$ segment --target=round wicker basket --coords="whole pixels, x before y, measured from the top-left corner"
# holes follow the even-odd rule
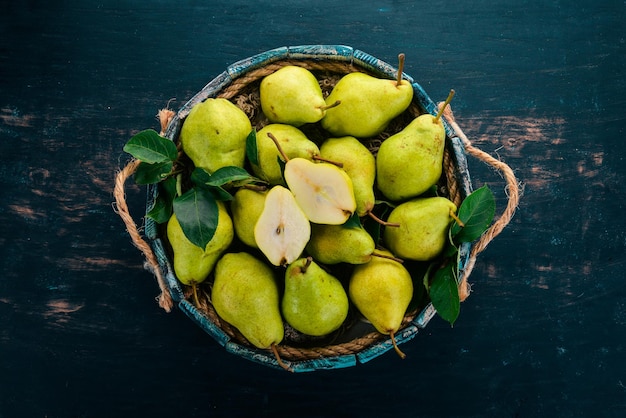
[[[287,327],[285,340],[275,347],[277,352],[255,348],[233,327],[219,318],[209,300],[211,278],[199,288],[200,305],[190,302],[190,290],[177,280],[171,264],[171,252],[162,227],[146,216],[145,223],[145,236],[150,248],[142,249],[152,263],[152,268],[160,279],[163,292],[167,294],[167,298],[228,351],[245,358],[275,368],[287,368],[291,371],[300,372],[348,367],[371,360],[392,349],[393,345],[390,337],[379,333],[352,309],[349,318],[341,329],[322,339],[302,338]],[[279,48],[259,54],[233,64],[211,81],[176,112],[169,112],[162,135],[176,143],[185,118],[193,106],[208,98],[219,97],[229,99],[246,113],[257,130],[268,122],[260,109],[259,86],[261,79],[286,65],[295,65],[305,67],[316,75],[324,93],[328,94],[337,80],[349,72],[364,72],[378,77],[396,79],[396,68],[366,53],[347,46],[335,45],[307,45]],[[446,136],[442,176],[438,184],[438,193],[447,197],[458,206],[472,190],[466,157],[471,146],[448,111],[443,118]],[[382,141],[404,127],[410,120],[423,113],[437,114],[438,107],[415,80],[404,73],[404,78],[411,82],[414,90],[414,98],[409,108],[391,123],[382,134],[363,143],[375,154]],[[461,246],[459,261],[459,283],[463,300],[466,296],[467,278],[471,271],[475,257],[506,224],[512,215],[512,209],[506,218],[501,216],[499,227],[473,244],[466,243]],[[414,338],[419,330],[425,327],[436,312],[432,305],[426,300],[406,313],[401,329],[394,335],[398,345]],[[159,185],[149,185],[147,194],[146,214],[152,208],[159,192]],[[314,141],[321,141],[324,134],[314,125],[304,132]],[[517,196],[510,197],[513,201],[508,205],[515,209]],[[517,182],[508,178],[510,190],[513,182],[517,191]]]

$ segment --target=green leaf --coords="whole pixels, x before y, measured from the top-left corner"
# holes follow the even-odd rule
[[[154,163],[148,163],[141,161],[136,170],[134,176],[135,183],[142,185],[158,183],[166,178],[171,173],[173,166],[173,162],[169,161]]]
[[[204,189],[213,195],[216,200],[225,201],[232,200],[233,196],[226,190],[220,186],[211,184],[212,182],[213,176],[206,171],[205,169],[201,168],[195,168],[191,174],[191,178],[192,182],[196,187]]]
[[[493,221],[495,210],[495,199],[493,193],[486,185],[472,192],[462,203],[457,214],[459,218],[466,226],[460,227],[456,221],[451,225],[451,233],[455,242],[459,243],[464,242],[472,242],[481,236],[489,227]]]
[[[360,228],[362,227],[360,219],[357,213],[355,212],[354,212],[343,225],[344,227],[349,228]]]
[[[142,162],[150,163],[171,162],[175,161],[177,157],[177,152],[176,145],[168,139],[161,136],[154,130],[150,129],[140,132],[132,137],[125,145],[123,150]]]
[[[171,216],[173,211],[173,200],[176,195],[176,177],[169,177],[160,184],[160,189],[153,207],[146,215],[157,223],[162,224],[167,222]]]
[[[244,169],[236,166],[228,166],[220,168],[211,174],[209,180],[206,184],[212,186],[222,186],[229,183],[238,181],[247,180],[253,177]]]
[[[246,142],[246,155],[251,164],[258,165],[258,150],[256,140],[256,130],[252,128],[252,130],[247,137]]]
[[[430,284],[429,290],[429,294],[431,301],[437,312],[441,317],[452,325],[454,324],[460,312],[460,303],[458,291],[458,287],[454,272],[454,265],[450,263],[444,267],[436,271]]]
[[[191,189],[173,200],[173,208],[178,220],[185,235],[191,242],[199,247],[204,249],[214,236],[218,221],[218,205],[214,196],[206,189],[196,187]]]
[[[436,272],[429,289],[429,295],[432,303],[441,318],[453,325],[460,313],[460,302],[458,292],[458,286],[453,274],[452,268],[446,267]]]

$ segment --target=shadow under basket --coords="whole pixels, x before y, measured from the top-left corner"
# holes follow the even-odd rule
[[[145,217],[145,235],[158,269],[163,292],[169,293],[168,298],[194,322],[211,336],[229,352],[247,359],[273,368],[284,369],[286,364],[291,371],[298,372],[344,368],[367,362],[393,349],[391,338],[378,332],[352,308],[345,325],[330,336],[320,339],[302,339],[286,325],[285,341],[275,346],[279,359],[274,351],[255,348],[233,327],[219,318],[209,300],[211,277],[199,289],[201,303],[197,306],[191,301],[189,288],[178,281],[172,267],[171,251],[162,226]],[[258,101],[258,89],[261,78],[287,65],[298,65],[306,68],[315,74],[326,93],[341,76],[354,71],[364,72],[380,78],[396,79],[396,68],[362,51],[341,45],[306,45],[277,48],[234,63],[209,83],[166,121],[162,135],[177,143],[181,126],[192,107],[208,98],[222,97],[231,100],[247,113],[257,130],[266,123]],[[469,143],[448,111],[442,118],[446,132],[443,173],[438,185],[438,193],[447,197],[459,206],[463,199],[473,191],[466,159]],[[367,144],[374,153],[385,138],[402,129],[410,120],[423,113],[437,114],[438,106],[410,76],[403,74],[404,78],[412,84],[414,92],[413,101],[405,113],[392,122],[386,130]],[[396,344],[403,344],[414,338],[420,329],[425,328],[436,312],[427,299],[406,314],[401,329],[395,334]],[[467,285],[467,277],[470,273],[476,256],[499,231],[498,229],[481,242],[465,243],[460,247],[458,277],[460,288]],[[159,192],[159,185],[149,185],[147,193],[146,213],[151,210]],[[501,219],[499,230],[509,221],[517,201],[510,201],[511,210],[506,219]],[[517,189],[517,181],[509,180],[509,189]]]

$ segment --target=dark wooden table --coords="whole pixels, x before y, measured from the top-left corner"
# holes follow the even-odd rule
[[[492,1],[421,3],[406,1],[167,2],[107,1],[15,2],[4,5],[0,20],[0,230],[2,278],[0,282],[0,417],[197,416],[299,416],[324,417],[399,416],[623,416],[626,411],[626,291],[624,271],[626,241],[624,139],[626,112],[624,2],[618,1],[584,2]],[[122,145],[137,131],[158,127],[154,114],[167,104],[176,109],[234,61],[277,47],[304,44],[346,44],[392,63],[399,52],[407,54],[406,69],[435,100],[443,100],[451,87],[457,91],[453,106],[457,120],[476,146],[511,165],[523,186],[523,196],[513,222],[482,253],[470,279],[474,289],[453,329],[437,317],[403,349],[409,357],[403,361],[391,354],[351,369],[291,375],[252,363],[228,353],[178,311],[167,314],[153,301],[159,289],[112,207],[114,174],[128,161]],[[503,178],[481,162],[469,160],[474,186],[488,184],[496,194],[499,211],[507,201]],[[145,207],[145,189],[131,184],[126,192],[131,211],[140,217]]]

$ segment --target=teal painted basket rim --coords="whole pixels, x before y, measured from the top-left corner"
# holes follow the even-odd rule
[[[273,49],[233,63],[227,69],[212,80],[181,107],[171,120],[165,132],[165,137],[176,142],[183,121],[193,106],[208,98],[216,96],[254,71],[282,61],[299,61],[346,64],[355,71],[365,71],[381,77],[396,78],[397,69],[391,65],[360,50],[344,45],[301,45]],[[271,351],[258,349],[238,342],[207,315],[185,299],[183,288],[175,276],[172,265],[157,226],[150,218],[146,217],[145,232],[161,268],[173,300],[184,313],[229,352],[254,362],[278,369],[283,369]],[[321,349],[317,355],[302,359],[284,360],[294,372],[308,372],[317,370],[346,368],[367,362],[393,349],[391,339],[381,334],[378,338],[366,347],[356,352],[334,352],[328,355],[329,350]],[[453,158],[460,195],[464,198],[473,191],[468,169],[465,149],[461,140],[450,124],[442,117],[447,135],[446,147]],[[431,303],[407,322],[395,336],[397,344],[402,344],[414,338],[420,329],[425,328],[436,312]],[[412,84],[414,91],[414,102],[425,112],[437,114],[437,105],[411,76],[403,73],[403,77]],[[459,268],[459,281],[463,277],[469,261],[472,244],[466,242],[460,247]],[[158,187],[150,184],[147,191],[146,213],[152,208],[158,193]]]

